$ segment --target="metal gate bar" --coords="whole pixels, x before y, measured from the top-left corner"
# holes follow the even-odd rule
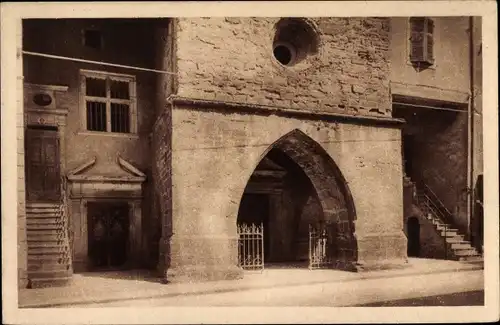
[[[264,232],[263,225],[261,222],[260,226],[253,224],[248,225],[246,224],[237,224],[238,240],[238,265],[245,270],[264,270]]]
[[[330,245],[328,238],[330,237],[328,233],[329,229],[328,225],[324,224],[321,224],[316,226],[309,225],[309,269],[329,268],[333,266],[333,259],[330,255],[328,249],[328,245]]]

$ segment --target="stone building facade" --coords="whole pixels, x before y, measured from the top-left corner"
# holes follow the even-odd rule
[[[483,172],[482,159],[482,105],[481,92],[482,86],[481,73],[482,69],[481,52],[481,17],[427,17],[432,24],[433,52],[433,62],[430,66],[419,67],[412,63],[409,51],[412,26],[409,18],[392,18],[391,49],[391,90],[394,117],[405,119],[407,123],[403,129],[403,154],[405,162],[405,173],[413,182],[420,182],[429,187],[443,205],[452,215],[452,227],[477,244],[481,239],[480,221],[482,217],[475,211],[478,179]],[[431,231],[422,230],[422,256],[435,257],[444,257],[442,238]],[[409,210],[405,215],[405,226],[409,217],[421,215],[419,208],[411,210],[411,204],[407,204]],[[419,216],[423,228],[433,229],[432,223]]]
[[[20,183],[26,183],[26,194],[20,193],[19,210],[30,209],[26,218],[19,217],[19,284],[24,287],[27,280],[53,271],[43,272],[47,244],[35,244],[37,234],[48,240],[39,221],[54,202],[67,228],[71,272],[79,272],[119,266],[130,268],[158,268],[167,279],[225,279],[242,277],[238,261],[238,223],[263,223],[264,229],[265,263],[301,263],[310,259],[310,225],[330,224],[328,235],[334,268],[355,271],[401,266],[407,261],[407,234],[403,195],[405,171],[402,156],[402,143],[413,127],[430,134],[443,126],[405,123],[409,113],[392,102],[424,106],[437,99],[440,105],[461,110],[467,101],[468,71],[459,69],[463,53],[454,51],[454,46],[466,52],[469,38],[453,33],[468,26],[466,18],[436,20],[436,65],[416,72],[404,57],[408,18],[208,18],[75,20],[26,20],[23,24],[23,66],[23,103],[18,135],[20,170]],[[463,199],[457,196],[467,180],[467,123],[439,111],[431,120],[452,125],[446,132],[412,148],[429,152],[426,156],[415,154],[414,168],[455,213],[459,226],[467,219]],[[457,84],[440,89],[435,85],[451,75]],[[434,163],[453,154],[448,165]],[[38,52],[59,57],[40,57]],[[442,53],[448,59],[437,61]]]

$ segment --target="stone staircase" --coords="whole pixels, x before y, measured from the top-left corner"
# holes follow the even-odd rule
[[[55,203],[26,203],[27,229],[28,255],[28,288],[36,288],[66,285],[71,280],[72,274],[72,270],[66,219],[65,212],[65,208],[62,203],[55,202]]]
[[[436,231],[443,239],[446,244],[446,259],[455,260],[471,263],[483,264],[483,256],[472,246],[470,241],[466,240],[464,235],[453,225],[452,215],[446,208],[432,191],[424,184],[417,186],[417,205],[428,220],[433,224]]]

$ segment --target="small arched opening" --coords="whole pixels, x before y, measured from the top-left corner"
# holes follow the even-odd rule
[[[407,222],[407,226],[408,242],[407,252],[408,256],[413,257],[419,257],[420,255],[420,225],[419,221],[417,217],[410,217]]]

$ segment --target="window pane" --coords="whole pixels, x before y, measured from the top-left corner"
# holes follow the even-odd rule
[[[410,19],[411,27],[411,31],[414,32],[423,32],[424,30],[425,22],[425,18],[423,17],[414,17]]]
[[[121,104],[111,103],[111,132],[127,133],[131,132],[130,131],[130,115],[129,105]]]
[[[98,79],[86,77],[86,95],[89,96],[102,97],[106,97],[106,80],[104,79]]]
[[[106,131],[106,103],[87,101],[86,105],[87,111],[87,129],[93,131]]]
[[[428,35],[427,38],[427,55],[428,59],[432,61],[434,59],[433,52],[433,39],[432,35]]]
[[[129,83],[127,82],[111,80],[111,87],[110,91],[111,93],[111,98],[122,99],[129,99]]]
[[[434,24],[432,20],[430,19],[428,19],[427,22],[427,31],[429,34],[433,34],[434,28]]]

